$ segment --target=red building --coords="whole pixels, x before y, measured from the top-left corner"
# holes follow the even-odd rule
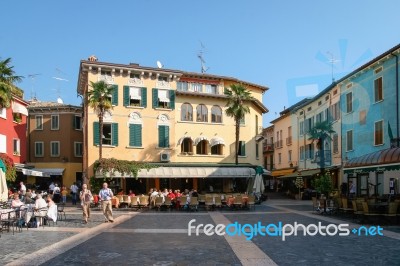
[[[10,108],[4,108],[0,109],[0,153],[5,153],[11,158],[12,158],[15,164],[23,164],[27,159],[27,118],[28,114],[27,107],[28,103],[22,99],[22,92],[20,97],[14,95]]]

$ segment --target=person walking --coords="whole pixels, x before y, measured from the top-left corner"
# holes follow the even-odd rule
[[[71,186],[70,188],[72,197],[72,205],[76,205],[77,203],[77,196],[78,188],[76,184],[76,182],[74,182]]]
[[[90,205],[92,198],[91,190],[87,189],[87,184],[83,184],[82,186],[82,190],[80,193],[80,197],[83,213],[83,221],[86,225],[88,222],[89,217],[90,219]]]
[[[106,220],[104,221],[107,222],[114,222],[114,220],[112,214],[112,202],[111,200],[113,196],[113,192],[108,188],[108,184],[107,183],[103,183],[103,188],[101,189],[99,193],[99,197],[101,201],[102,208],[103,214]]]

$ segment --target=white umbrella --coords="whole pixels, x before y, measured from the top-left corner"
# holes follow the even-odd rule
[[[4,173],[1,167],[0,169],[0,200],[3,201],[7,201],[8,197],[8,190],[6,181],[5,172]]]
[[[256,169],[256,174],[253,187],[253,192],[256,193],[263,193],[264,191],[264,183],[262,175],[264,173],[264,169],[260,166],[259,165]]]

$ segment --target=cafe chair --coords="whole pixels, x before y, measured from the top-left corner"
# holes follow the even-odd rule
[[[64,210],[65,206],[65,204],[64,203],[60,203],[58,204],[57,205],[57,220],[63,221],[61,220],[63,220],[63,216],[64,216],[64,220],[66,220],[66,214]]]

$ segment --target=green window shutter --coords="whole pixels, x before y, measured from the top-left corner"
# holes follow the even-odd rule
[[[165,147],[163,148],[169,147],[169,126],[159,126],[159,147]]]
[[[94,122],[93,125],[93,144],[95,145],[99,145],[100,143],[99,124],[99,122]]]
[[[169,92],[170,100],[170,107],[173,111],[175,108],[175,92],[174,90],[170,90]]]
[[[112,145],[114,146],[118,146],[118,123],[112,123]]]
[[[112,98],[112,105],[113,105],[117,106],[118,104],[118,85],[112,85],[113,89]]]
[[[123,89],[123,106],[129,106],[130,104],[130,90],[129,86],[124,86]]]
[[[155,108],[153,109],[158,108],[158,89],[154,88],[152,90],[152,107]]]
[[[129,146],[134,147],[141,147],[142,145],[142,125],[134,124],[130,124],[129,127]]]
[[[147,107],[147,89],[146,87],[142,87],[141,90],[141,98],[142,96],[141,106],[145,108]]]

